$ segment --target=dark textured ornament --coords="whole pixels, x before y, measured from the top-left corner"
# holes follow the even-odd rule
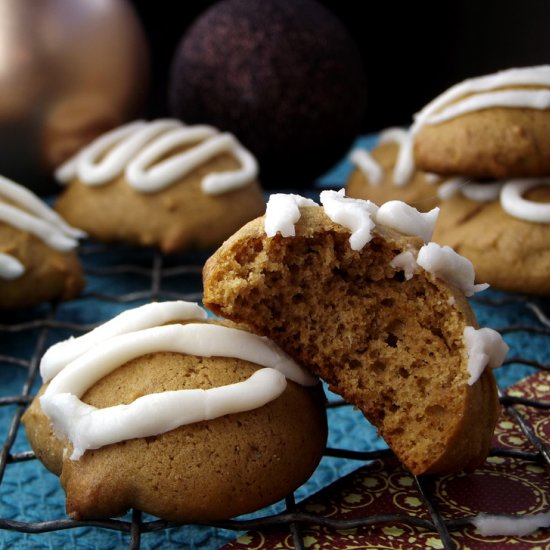
[[[306,187],[345,154],[360,129],[366,103],[366,88],[364,70],[359,53],[349,33],[340,21],[324,7],[313,0],[221,0],[202,14],[183,37],[174,56],[169,93],[172,113],[187,123],[207,123],[235,134],[243,144],[256,155],[260,163],[262,183],[270,187]]]

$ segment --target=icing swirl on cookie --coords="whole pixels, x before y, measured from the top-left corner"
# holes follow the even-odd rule
[[[419,237],[426,242],[430,240],[439,212],[439,207],[427,213],[423,213],[401,201],[390,201],[379,207],[370,201],[346,197],[342,188],[339,192],[329,190],[321,192],[320,199],[326,215],[335,223],[347,228],[352,233],[349,240],[352,250],[361,250],[372,238],[372,231],[378,225],[388,227],[402,234]],[[397,270],[404,270],[406,278],[410,279],[419,267],[463,291],[467,297],[488,288],[489,284],[475,284],[475,273],[472,263],[448,246],[443,247],[431,242],[422,247],[418,253],[412,248],[396,256],[389,264]],[[294,224],[300,220],[300,204],[307,206],[318,206],[312,200],[294,195],[278,195],[274,202],[269,201],[264,223],[266,234],[273,237],[279,231],[283,236],[295,236]]]
[[[455,177],[444,182],[438,189],[438,197],[442,200],[447,200],[460,193],[465,197],[473,201],[482,203],[487,202],[492,202],[498,199],[503,185],[500,181],[489,183],[476,183],[465,177]]]
[[[0,253],[0,279],[9,280],[17,279],[25,273],[25,269],[22,263],[16,258],[8,254]]]
[[[230,133],[219,133],[217,129],[207,125],[186,126],[176,119],[163,119],[152,122],[135,121],[103,135],[57,169],[55,176],[62,183],[67,183],[77,176],[84,185],[94,186],[106,184],[123,174],[131,187],[142,193],[153,193],[166,188],[220,154],[227,153],[234,155],[241,165],[239,169],[205,175],[201,182],[203,192],[210,195],[222,194],[249,184],[258,176],[258,166],[256,160]],[[182,152],[169,155],[175,149],[183,146],[188,148]]]
[[[533,86],[550,87],[550,64],[540,66],[509,69],[492,74],[465,80],[453,86],[438,96],[415,115],[411,131],[415,135],[424,124],[437,124],[473,111],[496,107],[504,107],[525,108],[541,110],[550,108],[550,90],[508,89],[515,87],[523,88]]]
[[[353,250],[360,250],[372,239],[372,231],[376,224],[384,225],[406,235],[418,236],[427,241],[431,236],[440,209],[436,208],[427,213],[423,213],[401,201],[390,201],[379,208],[374,202],[347,197],[343,188],[338,192],[330,190],[322,191],[320,195],[320,201],[327,216],[335,223],[348,228],[351,232],[350,245]],[[295,235],[295,224],[300,220],[300,207],[319,206],[313,200],[297,195],[274,194],[270,196],[267,206],[264,222],[264,228],[268,237],[272,237],[278,233],[285,237],[291,237]]]
[[[31,234],[41,240],[50,247],[63,252],[71,250],[78,246],[78,239],[87,236],[84,232],[70,226],[54,211],[27,189],[4,177],[0,176],[0,221],[20,230]],[[0,279],[14,279],[23,275],[26,270],[18,259],[8,254],[3,254],[0,263]]]
[[[550,203],[540,203],[528,200],[522,196],[529,190],[543,185],[550,186],[550,179],[546,178],[544,179],[527,179],[511,180],[505,183],[500,194],[500,202],[504,211],[513,216],[530,222],[541,223],[550,223]]]
[[[42,409],[51,420],[58,435],[68,437],[73,447],[72,459],[77,459],[87,450],[128,439],[155,435],[169,431],[183,425],[257,408],[277,398],[286,388],[286,377],[302,385],[314,385],[318,380],[299,366],[270,340],[239,329],[205,323],[171,324],[135,330],[143,324],[144,310],[140,310],[134,320],[131,312],[127,312],[122,321],[113,323],[108,328],[84,342],[80,355],[75,356],[75,349],[58,348],[70,362],[63,365],[51,381],[40,399]],[[218,356],[242,359],[264,366],[246,381],[206,390],[179,390],[146,395],[129,404],[97,409],[79,400],[89,387],[120,366],[138,357],[154,352],[171,352],[207,357]],[[158,305],[156,314],[165,319],[171,318],[182,303],[175,308],[168,303]],[[199,319],[204,319],[204,312],[200,308],[194,312]],[[193,316],[192,308],[187,308],[186,314]],[[163,312],[165,306],[171,311]]]
[[[405,186],[412,178],[415,168],[415,163],[413,154],[412,137],[409,131],[402,128],[394,127],[383,130],[380,134],[378,144],[395,143],[398,147],[398,151],[392,177],[393,182],[395,186],[400,187]],[[362,171],[372,185],[379,185],[383,177],[384,172],[381,166],[372,156],[369,152],[363,149],[355,149],[350,156],[350,161]]]
[[[265,220],[264,224],[267,237],[274,237],[278,232],[284,237],[291,237],[295,236],[295,224],[300,220],[300,208],[304,207],[319,206],[312,200],[296,194],[287,194],[277,193],[271,195],[266,206]]]
[[[361,250],[372,238],[372,231],[376,225],[373,219],[379,207],[370,201],[345,197],[345,193],[343,189],[338,192],[334,191],[323,191],[320,195],[320,200],[326,214],[333,222],[341,225],[347,228],[352,232],[349,241],[352,250]]]
[[[476,183],[462,177],[456,177],[445,182],[438,188],[438,195],[441,200],[448,200],[459,194],[472,201],[482,203],[493,202],[499,200],[502,208],[507,214],[521,220],[534,223],[550,223],[550,203],[535,202],[524,198],[523,195],[529,190],[537,187],[550,185],[550,178],[529,178],[488,183]]]
[[[40,363],[40,373],[44,382],[48,382],[58,374],[66,365],[75,360],[84,353],[105,341],[116,336],[177,321],[198,320],[207,320],[207,312],[197,304],[184,301],[171,301],[169,302],[154,302],[123,312],[84,335],[59,342],[50,347],[43,356]]]
[[[437,207],[426,213],[422,213],[409,205],[401,201],[393,200],[385,203],[379,208],[376,214],[376,219],[377,223],[390,227],[403,234],[408,235],[413,235],[422,238],[424,242],[429,242],[433,233],[440,209]]]
[[[458,288],[468,297],[489,287],[487,283],[479,284],[474,284],[475,280],[475,273],[473,265],[470,260],[459,254],[448,246],[441,246],[431,241],[420,249],[416,260],[418,265],[435,276]]]

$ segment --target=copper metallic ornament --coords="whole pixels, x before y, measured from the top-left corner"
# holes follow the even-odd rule
[[[51,175],[57,166],[98,135],[138,115],[143,105],[148,90],[149,54],[145,36],[132,6],[125,0],[0,0],[0,174],[10,177],[41,194],[55,189]]]

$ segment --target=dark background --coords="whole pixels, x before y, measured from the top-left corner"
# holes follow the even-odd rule
[[[470,0],[450,2],[383,2],[340,0],[322,0],[323,4],[342,20],[354,38],[363,58],[367,77],[367,112],[362,127],[364,132],[377,131],[389,125],[409,125],[413,113],[446,88],[462,79],[512,67],[550,63],[550,0]],[[197,16],[215,1],[155,0],[132,0],[141,19],[148,38],[152,55],[152,89],[148,104],[148,116],[167,115],[166,99],[169,69],[174,52],[185,31]]]

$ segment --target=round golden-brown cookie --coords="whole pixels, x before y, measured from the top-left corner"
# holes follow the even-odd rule
[[[84,278],[79,259],[74,251],[62,252],[49,247],[33,235],[15,228],[10,225],[0,222],[0,253],[7,254],[15,258],[23,264],[25,271],[20,277],[9,280],[0,278],[0,309],[13,309],[33,306],[48,300],[66,300],[76,297],[84,287]]]
[[[448,200],[442,201],[440,215],[436,225],[433,237],[434,241],[451,246],[461,254],[468,258],[474,265],[478,279],[502,290],[541,295],[550,295],[550,223],[536,223],[517,218],[504,211],[499,201],[481,203],[470,200],[460,194]],[[550,186],[541,186],[528,191],[524,196],[531,201],[550,204]]]
[[[121,515],[131,507],[173,521],[205,521],[223,519],[253,511],[281,499],[307,480],[316,467],[325,449],[327,431],[324,396],[321,385],[305,388],[287,379],[286,389],[278,398],[257,409],[183,426],[155,436],[128,440],[87,451],[77,460],[70,460],[71,449],[64,455],[64,444],[55,437],[48,417],[43,412],[37,396],[23,417],[29,440],[36,454],[51,471],[59,476],[67,497],[67,513],[74,518],[95,518]],[[100,380],[85,393],[83,401],[99,408],[130,402],[145,394],[183,389],[210,388],[245,380],[260,367],[247,361],[222,357],[199,357],[169,352],[144,355],[128,362]]]
[[[55,203],[55,209],[71,223],[87,232],[93,238],[104,242],[123,241],[145,246],[156,246],[168,253],[190,248],[210,248],[218,245],[246,222],[263,213],[266,208],[262,190],[253,173],[242,186],[215,193],[207,193],[201,186],[207,176],[237,172],[242,166],[242,161],[231,147],[205,157],[186,173],[168,176],[167,163],[178,164],[184,152],[200,156],[206,143],[197,138],[193,143],[178,143],[158,155],[141,169],[149,175],[162,165],[162,169],[153,174],[153,179],[163,180],[163,186],[144,189],[129,183],[129,167],[140,155],[163,141],[175,131],[191,133],[205,126],[187,127],[176,121],[160,120],[139,126],[140,122],[117,129],[88,146],[94,148],[104,138],[135,126],[135,133],[124,136],[124,144],[130,143],[137,134],[161,128],[126,160],[126,164],[97,184],[82,177],[82,171],[74,170],[64,180],[68,185]],[[113,151],[118,154],[120,143],[114,143],[96,156],[97,165]],[[87,148],[64,166],[69,166],[73,161],[77,164],[90,148]],[[217,133],[213,139],[223,139],[227,135]],[[240,147],[235,140],[235,150]]]
[[[447,121],[432,125],[426,124],[422,126],[415,138],[414,150],[417,166],[423,170],[448,175],[458,174],[475,178],[488,178],[535,177],[550,175],[550,110],[543,110],[495,107],[465,114]]]
[[[374,425],[405,466],[415,474],[444,473],[475,468],[484,461],[489,449],[499,409],[497,389],[491,369],[486,369],[476,383],[468,384],[468,355],[464,338],[465,328],[476,326],[475,318],[463,294],[459,289],[426,271],[417,269],[410,277],[400,266],[393,263],[398,256],[409,254],[411,258],[424,244],[419,238],[405,236],[385,226],[376,225],[370,241],[360,250],[351,249],[349,229],[330,220],[321,207],[302,207],[294,236],[266,236],[264,216],[249,223],[224,243],[207,262],[203,271],[204,303],[215,313],[247,325],[252,331],[271,338],[296,360],[329,383],[331,388],[359,408]]]
[[[389,142],[377,145],[371,152],[371,156],[378,164],[383,171],[383,176],[380,182],[376,184],[370,181],[368,176],[358,168],[354,169],[346,185],[346,195],[351,197],[369,200],[377,204],[382,204],[391,200],[400,200],[424,212],[431,210],[439,204],[439,199],[437,193],[438,184],[430,175],[419,170],[415,170],[410,180],[403,185],[395,185],[393,173],[400,148],[397,143]]]

